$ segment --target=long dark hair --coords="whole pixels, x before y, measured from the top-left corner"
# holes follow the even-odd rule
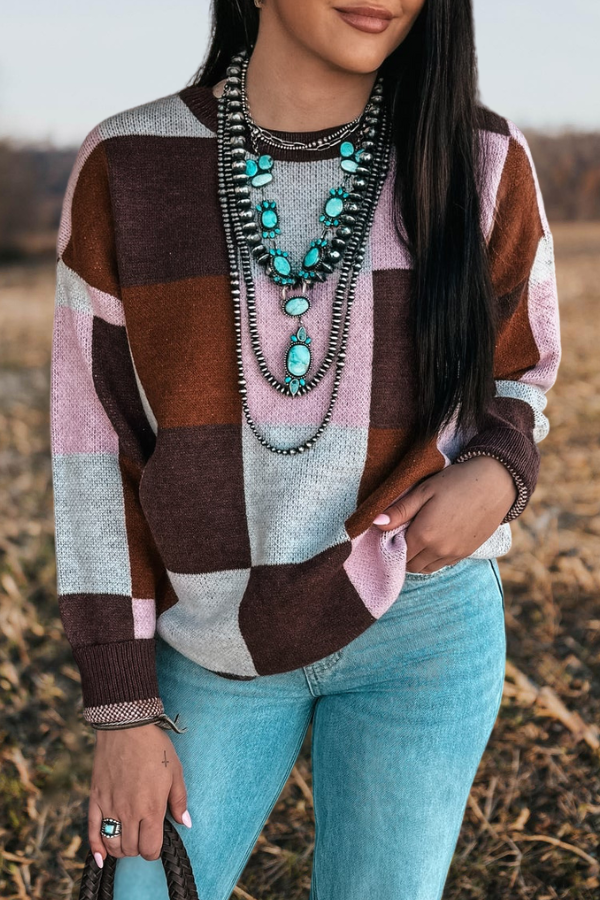
[[[496,327],[487,249],[480,225],[480,201],[477,185],[483,166],[478,138],[481,110],[477,100],[477,79],[472,0],[427,0],[406,39],[384,61],[380,69],[385,78],[385,98],[391,117],[397,164],[395,184],[395,227],[401,237],[408,242],[414,263],[411,315],[416,346],[417,414],[412,436],[415,443],[427,442],[454,417],[458,428],[482,427],[488,400],[494,395],[493,360]],[[250,48],[257,42],[259,11],[250,0],[213,0],[212,38],[205,60],[190,83],[211,86],[223,79],[230,57],[242,47]]]

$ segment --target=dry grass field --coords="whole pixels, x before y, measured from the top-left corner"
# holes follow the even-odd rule
[[[600,448],[600,224],[555,225],[564,354],[558,383],[549,395],[550,434],[542,444],[541,481],[527,511],[513,526],[514,549],[499,561],[505,586],[508,659],[503,705],[472,791],[443,900],[591,900],[600,896]],[[85,819],[95,733],[82,723],[79,678],[59,619],[55,594],[48,424],[48,369],[54,281],[52,264],[0,269],[0,700],[3,712],[0,727],[0,894],[3,900],[75,898],[87,847]],[[299,759],[233,895],[248,900],[297,900],[308,897],[313,835],[309,746],[310,731]]]

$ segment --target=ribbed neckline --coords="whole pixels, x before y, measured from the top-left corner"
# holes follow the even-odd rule
[[[199,121],[216,134],[217,128],[217,122],[218,100],[210,87],[196,84],[189,86],[180,91],[179,95]],[[295,161],[311,161],[321,159],[331,159],[337,157],[339,153],[339,145],[334,145],[323,150],[311,149],[293,149],[276,147],[259,141],[259,149],[263,152],[268,153],[275,159]],[[272,133],[286,140],[294,140],[311,141],[329,136],[343,126],[343,124],[312,131],[289,131],[270,129]]]

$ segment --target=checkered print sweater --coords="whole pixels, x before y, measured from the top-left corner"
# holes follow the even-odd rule
[[[419,480],[474,455],[493,455],[507,466],[518,488],[518,499],[497,531],[473,556],[497,557],[510,547],[510,520],[522,513],[535,486],[539,465],[538,442],[547,434],[546,393],[554,382],[561,351],[552,240],[527,142],[513,123],[484,110],[479,130],[487,161],[481,179],[482,213],[500,319],[495,362],[496,394],[482,431],[466,435],[449,426],[418,456],[408,448],[415,414],[415,356],[408,309],[412,257],[393,226],[394,151],[375,215],[351,313],[346,362],[330,423],[311,449],[294,456],[273,453],[256,439],[244,418],[238,386],[234,321],[225,238],[217,189],[217,101],[210,88],[196,85],[107,118],[89,132],[79,150],[66,191],[58,236],[52,379],[51,422],[59,611],[81,675],[84,719],[91,724],[114,724],[165,713],[159,694],[154,657],[156,633],[188,658],[226,678],[249,678],[292,670],[320,659],[349,643],[379,618],[400,594],[405,574],[405,526],[382,533],[372,519]],[[317,229],[327,191],[340,182],[338,151],[265,149],[275,158],[274,179],[264,196],[279,201],[283,245],[298,262]],[[311,393],[296,398],[279,394],[263,379],[251,349],[242,284],[242,353],[250,411],[261,432],[277,446],[295,446],[313,435],[330,400],[334,366]],[[267,364],[280,376],[294,321],[281,313],[278,289],[253,260],[259,331]],[[314,287],[307,322],[317,368],[327,349],[335,275]],[[324,129],[307,137],[325,136],[335,129]]]

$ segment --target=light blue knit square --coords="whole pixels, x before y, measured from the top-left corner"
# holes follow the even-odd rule
[[[117,456],[105,453],[56,455],[53,459],[53,477],[56,533],[57,580],[59,594],[84,593],[104,593],[131,596],[131,580],[122,483]]]
[[[67,266],[60,258],[57,263],[55,297],[56,305],[60,307],[68,307],[78,312],[92,314],[92,305],[87,284],[78,274]]]
[[[141,135],[167,137],[189,137],[212,138],[215,134],[196,117],[176,92],[116,113],[101,121],[97,127],[102,139],[132,135]]]
[[[250,540],[252,565],[298,563],[349,539],[343,523],[356,508],[358,491],[367,456],[368,429],[330,424],[312,447],[300,454],[290,455],[277,454],[260,444],[244,419],[242,426],[242,443],[245,498]],[[317,425],[272,425],[261,427],[261,432],[276,446],[288,447],[300,444],[316,431]]]
[[[250,576],[250,569],[230,569],[230,570],[196,574],[182,574],[169,571],[168,575],[179,601],[158,616],[156,631],[159,635],[183,654],[205,668],[248,676],[256,676],[257,672],[239,626],[239,607]]]

